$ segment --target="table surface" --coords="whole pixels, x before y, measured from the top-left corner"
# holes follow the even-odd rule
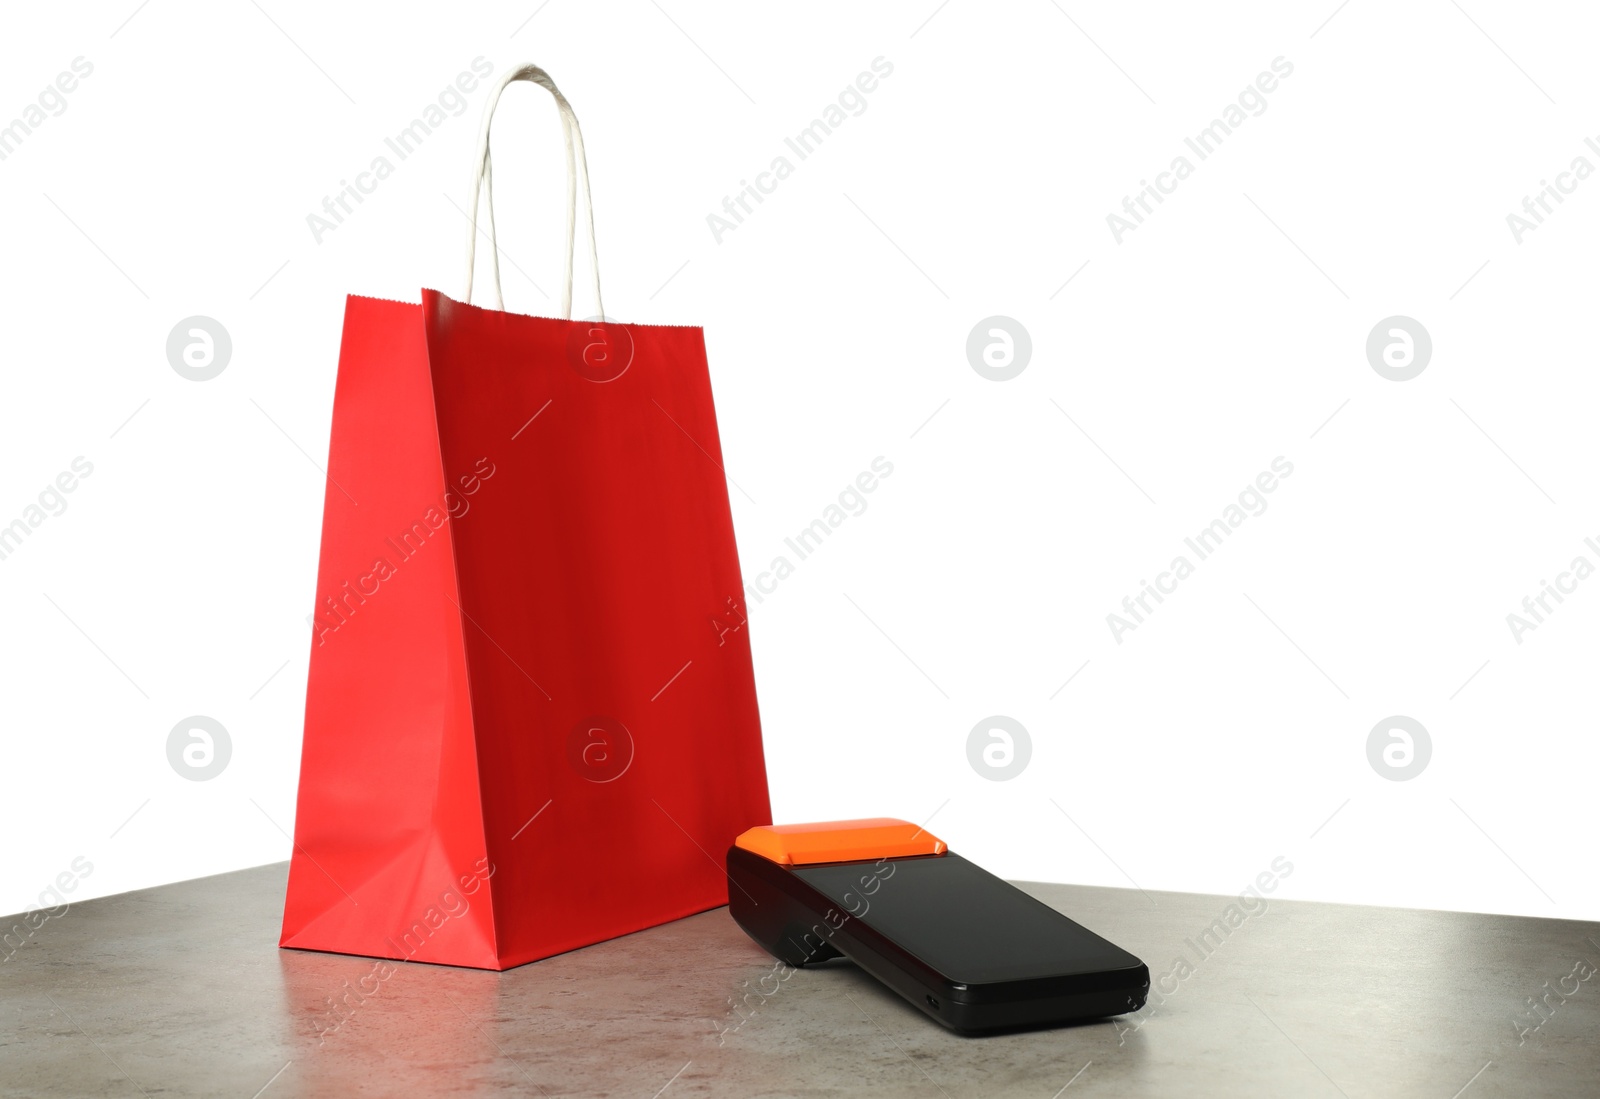
[[[1140,1014],[1080,1026],[976,1038],[946,1032],[845,961],[797,971],[783,980],[722,908],[501,974],[399,962],[381,981],[371,959],[277,949],[287,868],[284,863],[81,903],[44,923],[0,968],[0,1094],[7,1096],[237,1096],[248,1099],[306,1096],[768,1096],[1125,1096],[1583,1096],[1600,1096],[1600,979],[1600,923],[1270,900],[1255,914],[1228,913],[1232,897],[1025,883],[1029,892],[1147,960],[1156,986]],[[1209,954],[1199,932],[1231,915],[1237,927]]]

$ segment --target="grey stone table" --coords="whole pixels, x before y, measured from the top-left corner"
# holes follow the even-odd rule
[[[501,974],[413,964],[378,971],[370,959],[290,951],[275,947],[287,866],[275,865],[82,903],[43,924],[0,968],[0,1095],[42,1097],[157,1096],[640,1096],[1009,1096],[1062,1099],[1084,1096],[1461,1096],[1600,1096],[1600,924],[1280,901],[1252,914],[1227,910],[1234,897],[1030,884],[1027,890],[1146,959],[1158,987],[1138,1016],[1062,1029],[968,1039],[946,1032],[843,961],[782,976],[721,909]]]

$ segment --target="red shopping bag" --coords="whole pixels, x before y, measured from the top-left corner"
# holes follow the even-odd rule
[[[338,368],[297,814],[281,946],[503,969],[727,903],[722,854],[744,828],[771,821],[742,588],[701,329],[556,320],[478,308],[423,290],[421,306],[350,296]],[[567,140],[569,179],[566,315],[570,316],[576,177],[588,181],[576,116],[546,75],[531,66],[508,73],[487,103],[476,173],[489,184],[488,127],[501,91],[515,78],[537,81],[555,95]]]

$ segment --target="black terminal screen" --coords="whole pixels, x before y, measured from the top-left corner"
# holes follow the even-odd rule
[[[1022,891],[959,856],[947,855],[796,867],[793,872],[836,904],[958,984],[979,984],[1120,970],[1141,965],[1138,959]]]

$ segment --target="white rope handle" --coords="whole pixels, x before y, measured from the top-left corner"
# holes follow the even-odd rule
[[[551,93],[556,103],[562,123],[567,171],[566,257],[561,312],[564,318],[571,319],[578,178],[582,178],[596,309],[604,317],[588,170],[581,129],[572,107],[546,72],[534,65],[528,64],[511,70],[503,76],[486,103],[481,125],[472,188],[472,211],[468,239],[465,301],[470,304],[473,286],[480,192],[487,188],[489,236],[492,252],[496,307],[504,311],[493,204],[492,163],[490,151],[490,135],[492,120],[502,92],[513,82],[524,80],[540,85]]]

